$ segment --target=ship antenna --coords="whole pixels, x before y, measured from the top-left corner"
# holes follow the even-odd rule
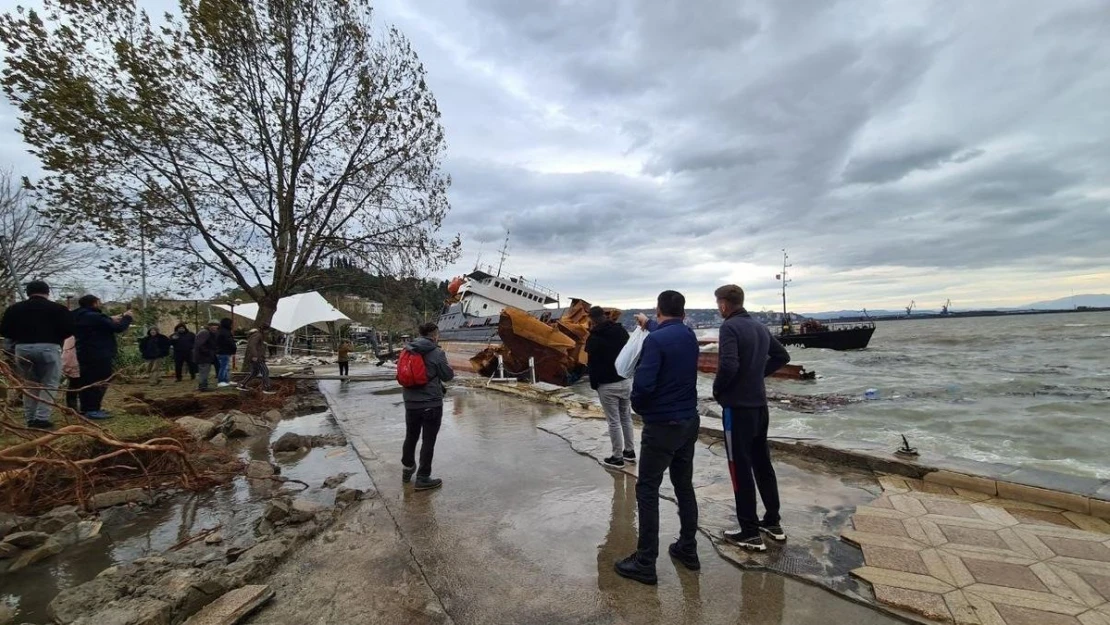
[[[787,275],[787,268],[793,266],[788,264],[788,256],[786,250],[783,248],[783,268],[781,276],[782,288],[783,312],[783,325],[787,327],[790,325],[790,321],[787,310],[787,302],[786,293],[787,285],[789,282]]]
[[[511,231],[507,230],[504,244],[500,252],[500,259],[498,268],[497,272],[497,276],[500,277],[503,265],[505,260],[507,256],[507,252],[509,243],[509,238]]]

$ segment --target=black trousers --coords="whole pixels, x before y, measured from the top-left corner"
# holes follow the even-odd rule
[[[349,376],[349,361],[338,361],[339,371],[339,376]]]
[[[757,488],[766,510],[763,523],[767,525],[777,525],[781,522],[779,495],[767,437],[769,425],[769,411],[767,405],[760,408],[723,408],[723,419],[729,468],[734,490],[738,522],[745,535],[756,534],[760,525],[756,505],[756,492]]]
[[[406,436],[403,445],[402,464],[408,468],[416,465],[415,453],[417,442],[421,441],[419,465],[416,473],[418,477],[428,477],[431,473],[435,444],[442,421],[443,407],[441,406],[430,408],[406,409]]]
[[[198,366],[194,361],[191,354],[184,352],[180,352],[174,351],[175,379],[181,381],[184,368],[186,364],[191,378],[195,379],[198,372]]]
[[[112,360],[103,358],[87,358],[81,359],[79,355],[79,366],[81,375],[78,387],[83,388],[80,394],[80,405],[83,413],[93,412],[102,410],[102,401],[107,389],[107,380],[112,376]]]
[[[700,423],[699,416],[680,421],[664,423],[645,423],[642,431],[636,495],[639,520],[638,559],[645,564],[654,564],[659,552],[659,491],[664,472],[669,471],[677,502],[680,521],[679,548],[691,551],[696,548],[696,536],[698,528],[698,508],[694,489],[692,483],[693,461]]]

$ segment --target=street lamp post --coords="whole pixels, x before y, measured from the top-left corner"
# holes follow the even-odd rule
[[[233,342],[234,340],[235,318],[235,306],[243,303],[241,298],[237,298],[234,300],[228,302],[231,310],[231,320],[232,326],[231,331],[233,335]],[[232,368],[234,371],[237,367],[237,353],[232,355]]]

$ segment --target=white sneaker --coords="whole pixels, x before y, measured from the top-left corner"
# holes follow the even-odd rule
[[[231,384],[226,382],[220,382],[216,385],[219,387],[224,387],[231,386]]]

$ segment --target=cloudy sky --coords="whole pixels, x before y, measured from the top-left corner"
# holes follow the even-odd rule
[[[682,290],[693,305],[711,305],[713,287],[736,281],[749,291],[749,308],[775,307],[782,248],[793,261],[792,310],[901,308],[913,298],[923,307],[1019,304],[1062,296],[1110,292],[1110,7],[1106,0],[933,2],[654,0],[380,0],[378,16],[407,33],[428,71],[448,136],[452,210],[446,229],[464,236],[463,258],[444,275],[496,260],[506,229],[512,230],[507,267],[569,295],[616,307],[649,304],[664,287]],[[9,106],[0,110],[0,157],[17,170],[26,167]]]

